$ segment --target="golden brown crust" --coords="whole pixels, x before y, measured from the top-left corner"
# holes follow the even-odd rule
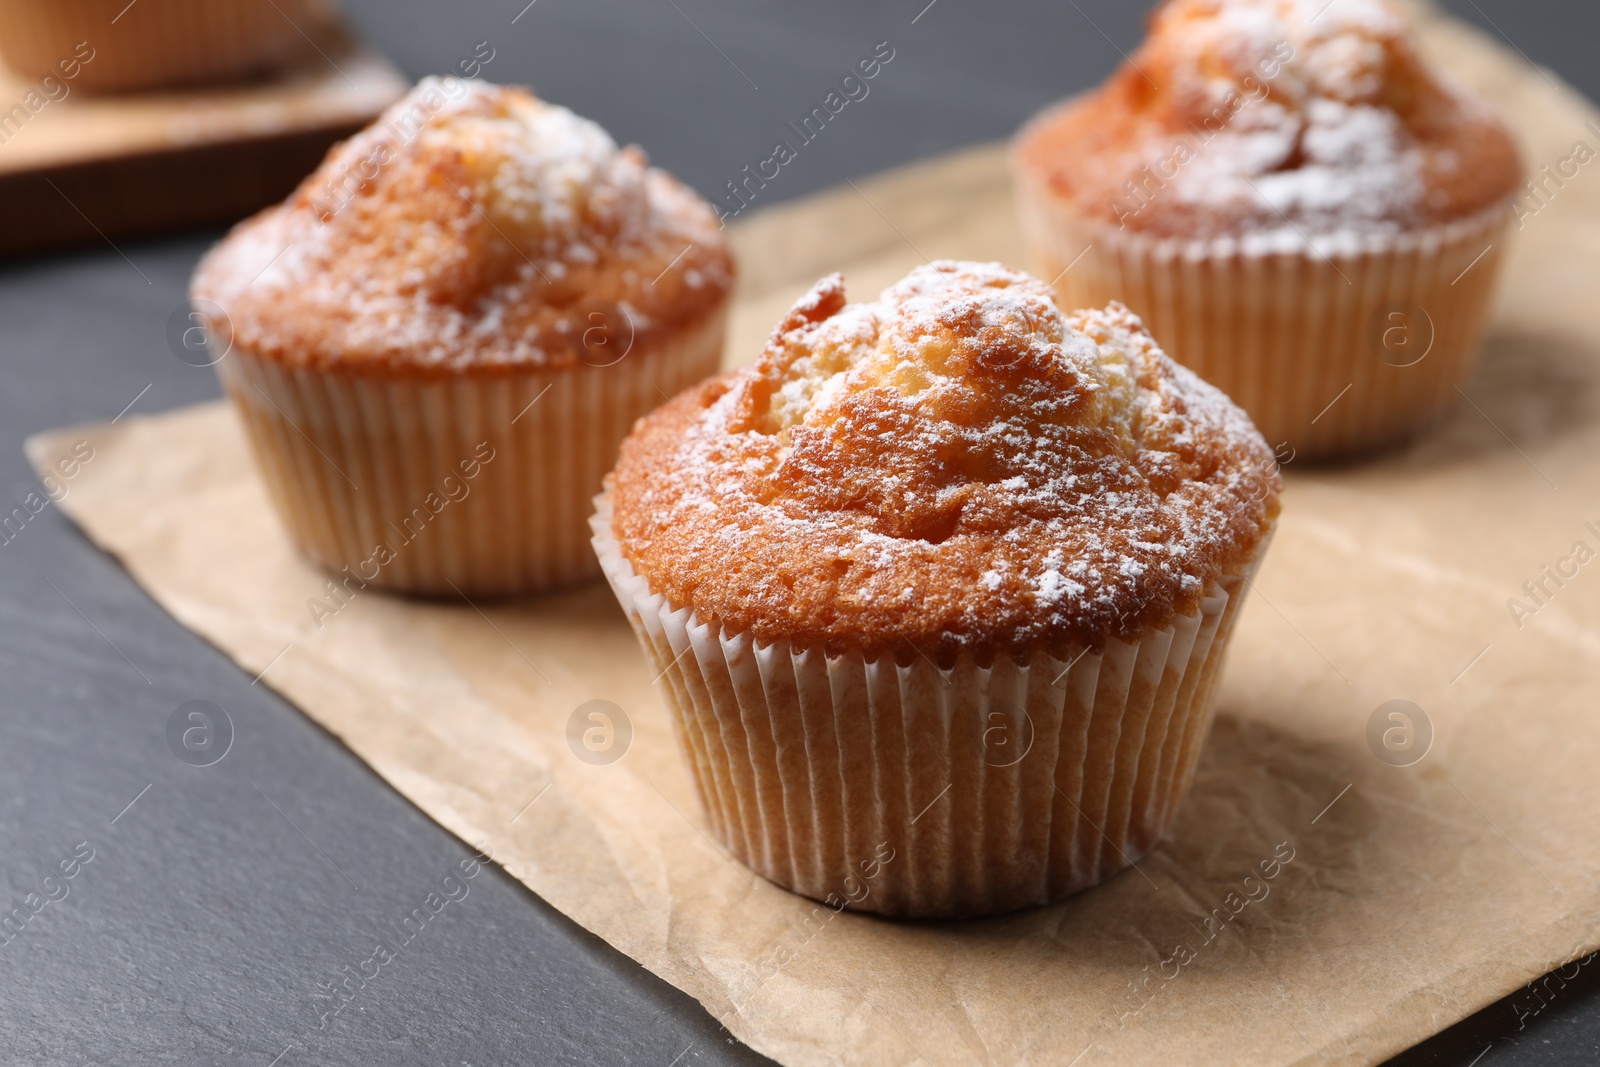
[[[1455,222],[1507,201],[1523,178],[1511,134],[1493,108],[1436,77],[1423,63],[1402,15],[1384,0],[1170,0],[1151,16],[1150,34],[1138,51],[1099,89],[1043,112],[1020,132],[1016,147],[1019,173],[1084,215],[1155,235],[1200,238],[1298,230],[1305,236],[1343,231],[1396,232]]]
[[[845,305],[840,277],[825,278],[779,325],[757,363],[687,391],[637,424],[610,479],[614,532],[623,553],[654,590],[732,632],[753,632],[760,641],[897,656],[1055,652],[1141,634],[1195,608],[1204,591],[1252,557],[1277,513],[1278,477],[1266,444],[1236,405],[1162,354],[1136,317],[1120,306],[1062,316],[1042,282],[998,265],[944,262],[917,269],[871,304]]]
[[[336,147],[288,200],[240,224],[202,263],[191,289],[195,298],[221,306],[235,342],[266,358],[302,365],[388,373],[495,373],[526,366],[561,367],[584,358],[583,331],[602,323],[620,341],[646,342],[704,321],[729,299],[733,263],[711,207],[666,173],[649,168],[639,148],[618,149],[600,127],[520,90],[452,79],[427,79],[367,130]]]

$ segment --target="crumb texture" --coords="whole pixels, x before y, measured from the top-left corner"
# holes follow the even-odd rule
[[[1222,394],[1164,355],[1136,317],[1120,305],[1062,315],[1042,281],[995,264],[942,261],[915,270],[871,303],[847,304],[841,277],[824,277],[778,324],[757,363],[689,390],[638,423],[610,480],[614,531],[625,556],[658,593],[733,632],[753,632],[759,640],[906,657],[1014,654],[1134,637],[1196,608],[1203,591],[1254,553],[1277,511],[1278,478],[1272,455],[1244,413]]]
[[[1020,134],[1017,149],[1022,172],[1073,203],[1082,214],[1160,236],[1237,236],[1291,240],[1342,232],[1395,233],[1451,222],[1493,208],[1511,196],[1523,178],[1511,133],[1493,108],[1427,69],[1403,14],[1383,0],[1170,0],[1153,14],[1147,40],[1100,89],[1042,114]]]
[[[241,223],[202,263],[191,291],[226,311],[235,342],[288,363],[447,369],[527,365],[560,366],[577,360],[584,331],[598,324],[638,340],[701,320],[725,302],[733,284],[733,263],[711,207],[669,175],[651,167],[638,147],[619,148],[600,126],[520,90],[464,80],[428,78],[366,130],[337,146],[287,201]],[[611,320],[602,324],[590,314],[597,309]]]

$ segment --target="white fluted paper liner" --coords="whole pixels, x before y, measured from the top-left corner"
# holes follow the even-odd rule
[[[288,366],[235,347],[216,367],[239,415],[272,501],[299,551],[343,580],[350,574],[378,588],[437,595],[496,596],[527,592],[596,574],[598,566],[587,540],[591,502],[633,422],[663,401],[716,371],[723,344],[725,315],[721,313],[647,352],[638,345],[616,364],[427,377],[398,373],[370,375]]]
[[[1129,643],[1112,639],[1101,652],[1079,650],[1066,662],[1040,652],[1021,665],[1002,655],[988,668],[963,655],[949,671],[919,657],[907,665],[774,643],[763,648],[747,633],[725,634],[652,590],[621,553],[612,533],[609,497],[600,496],[591,522],[595,552],[665,691],[677,738],[713,831],[738,859],[777,885],[830,904],[896,916],[957,917],[994,914],[1052,902],[1098,883],[1139,859],[1168,828],[1191,781],[1213,713],[1213,690],[1243,590],[1267,546],[1245,568],[1208,591],[1197,612]]]
[[[1403,440],[1433,421],[1456,397],[1455,387],[1470,375],[1488,313],[1512,213],[1508,203],[1452,224],[1399,235],[1342,234],[1314,241],[1286,231],[1270,240],[1156,238],[1083,216],[1023,175],[1018,175],[1017,195],[1026,233],[1043,276],[1052,279],[1062,308],[1099,307],[1118,299],[1139,315],[1164,350],[1229,395],[1246,411],[1274,448],[1286,443],[1301,458],[1324,458],[1364,451]],[[1416,363],[1400,342],[1420,347],[1431,338],[1431,349]]]

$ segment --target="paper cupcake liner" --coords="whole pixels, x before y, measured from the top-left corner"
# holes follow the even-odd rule
[[[1272,446],[1288,445],[1300,458],[1326,458],[1364,451],[1403,440],[1433,421],[1456,396],[1454,387],[1470,374],[1491,302],[1511,213],[1507,204],[1454,224],[1397,236],[1344,235],[1309,246],[1300,236],[1261,242],[1156,238],[1078,215],[1024,179],[1019,182],[1019,203],[1028,237],[1045,277],[1052,278],[1063,308],[1098,307],[1117,299],[1139,314],[1163,349],[1243,406]]]
[[[511,595],[573,581],[598,573],[587,526],[592,500],[633,422],[673,395],[716,371],[723,343],[725,314],[719,311],[706,321],[647,352],[640,343],[614,366],[554,369],[520,368],[445,376],[365,374],[291,367],[235,347],[217,366],[275,507],[298,550],[342,580],[351,574],[374,587],[421,594],[483,596]]]
[[[748,633],[725,633],[654,592],[621,553],[612,533],[609,497],[600,496],[592,522],[595,552],[665,691],[676,734],[712,830],[735,857],[779,886],[831,905],[896,916],[959,917],[995,914],[1056,901],[1100,882],[1139,859],[1168,828],[1191,781],[1213,713],[1213,690],[1245,585],[1265,550],[1206,594],[1197,612],[1130,642],[1110,640],[1102,651],[1076,650],[1066,662],[1040,652],[1021,665],[1003,655],[986,668],[965,655],[946,671],[920,656],[903,665],[888,657],[868,662],[860,653],[833,656],[780,641],[763,647]]]
[[[328,4],[320,0],[163,0],[130,6],[126,0],[0,0],[0,53],[13,71],[31,78],[62,75],[61,62],[75,58],[75,49],[82,41],[93,49],[91,61],[81,64],[70,85],[84,89],[118,91],[195,83],[254,73],[273,66],[303,46],[302,32],[313,33],[328,16]]]

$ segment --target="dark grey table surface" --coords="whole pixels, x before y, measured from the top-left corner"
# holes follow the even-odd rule
[[[374,931],[410,911],[469,850],[402,799],[337,742],[164,613],[51,507],[0,547],[0,905],[6,912],[85,841],[94,857],[16,937],[0,940],[0,1063],[615,1063],[671,1065],[768,1062],[733,1039],[696,1004],[585,932],[497,869],[486,870],[335,1020],[318,1029],[317,991],[366,958]],[[357,30],[411,75],[451,71],[489,42],[487,79],[528,84],[649,149],[654,158],[711,197],[746,164],[765,158],[786,121],[810,110],[856,60],[886,40],[896,53],[869,92],[762,192],[771,202],[959,146],[1003,137],[1038,106],[1099,81],[1140,38],[1143,3],[816,0],[782,5],[721,0],[499,0],[465,3],[345,0]],[[6,511],[39,487],[20,450],[25,435],[64,424],[174,408],[219,395],[211,371],[187,366],[169,352],[165,329],[197,257],[217,235],[207,232],[0,266],[0,499]],[[1549,994],[1508,998],[1400,1057],[1400,1064],[1502,1064],[1600,1062],[1600,967]],[[1550,0],[1450,0],[1448,6],[1597,98],[1596,8]],[[226,758],[205,769],[179,762],[165,740],[169,716],[191,698],[226,708],[236,734]]]

